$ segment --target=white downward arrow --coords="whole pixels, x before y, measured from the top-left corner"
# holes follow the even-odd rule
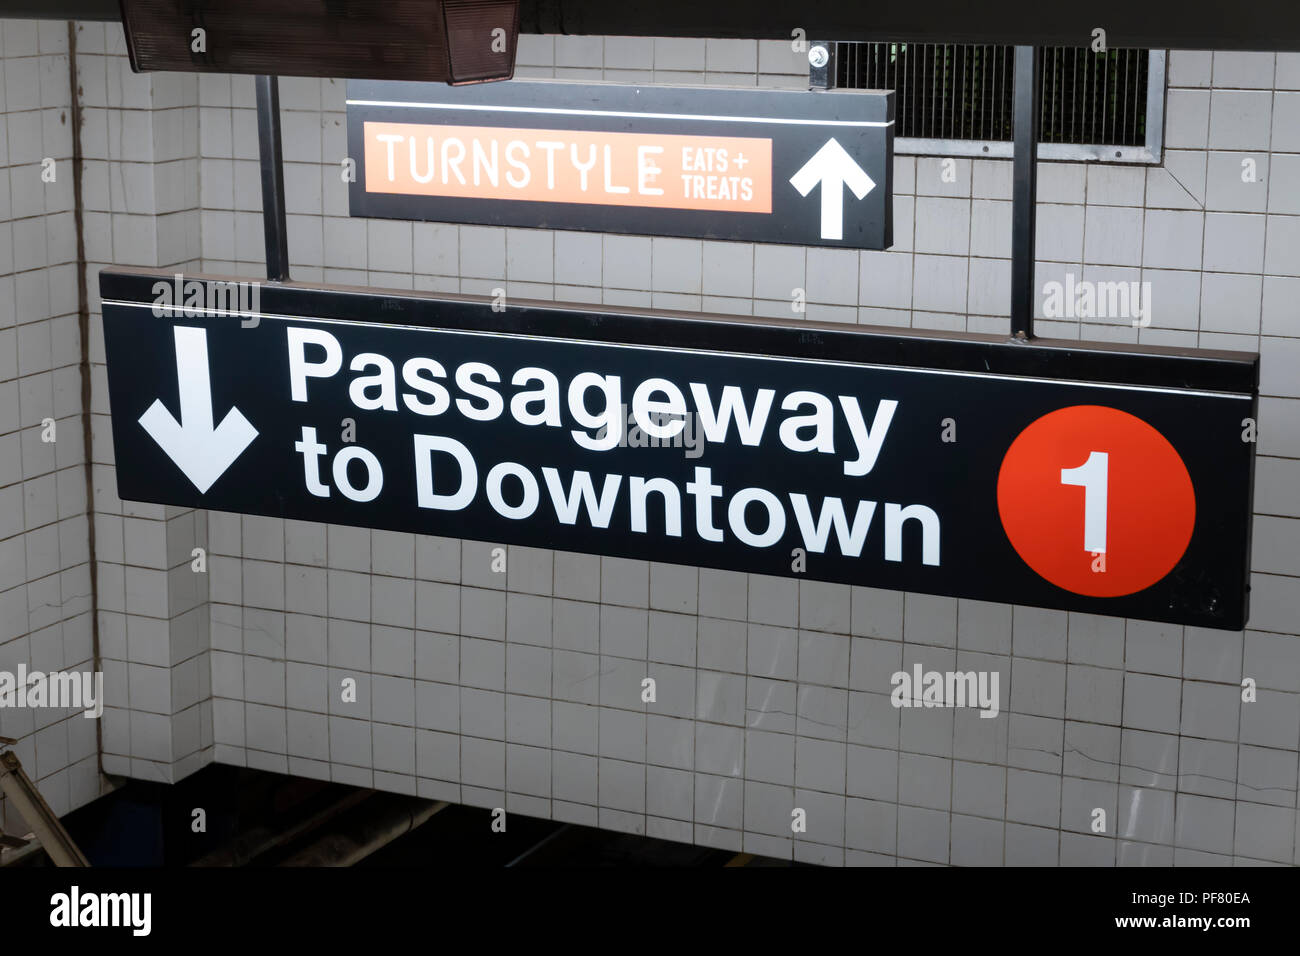
[[[843,238],[843,187],[847,186],[860,201],[877,185],[869,176],[832,136],[793,177],[789,181],[801,195],[806,197],[817,184],[821,183],[821,238],[839,240]]]
[[[214,428],[206,336],[204,328],[174,327],[181,421],[177,422],[160,400],[156,400],[138,421],[201,493],[205,493],[252,441],[258,433],[239,411],[233,407],[218,427]]]

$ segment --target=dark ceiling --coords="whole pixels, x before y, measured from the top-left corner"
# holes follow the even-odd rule
[[[1088,46],[1096,29],[1104,29],[1108,47],[1300,51],[1300,4],[1294,0],[1262,0],[1252,3],[1229,3],[1222,0],[1089,0],[1085,3],[1044,0],[996,0],[982,3],[969,0],[894,0],[880,3],[863,0],[640,0],[521,0],[521,25],[524,33],[786,39],[798,28],[808,39],[1010,43],[1058,46]],[[119,0],[0,0],[0,17],[119,20]]]

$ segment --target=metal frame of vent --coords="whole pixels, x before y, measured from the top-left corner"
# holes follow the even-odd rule
[[[1039,160],[1159,165],[1163,160],[1163,139],[1165,111],[1167,51],[1163,50],[1148,50],[1145,143],[1141,146],[1073,143],[1037,143],[1037,156]],[[957,157],[1010,159],[1013,155],[1013,141],[909,137],[895,136],[894,154],[934,157]],[[809,84],[813,89],[827,89],[835,87],[837,46],[835,42],[817,42],[811,49],[821,51],[825,58],[819,57],[817,62],[810,61]]]

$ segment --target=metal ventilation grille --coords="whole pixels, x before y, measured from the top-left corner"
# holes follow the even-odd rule
[[[1012,141],[1014,48],[1010,46],[945,44],[839,42],[835,43],[836,87],[896,90],[896,137],[934,140]],[[1038,81],[1042,94],[1041,143],[1144,147],[1147,141],[1149,55],[1147,50],[1114,49],[1098,54],[1087,48],[1044,48]]]

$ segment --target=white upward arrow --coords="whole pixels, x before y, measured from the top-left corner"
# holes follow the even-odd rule
[[[156,400],[138,421],[201,493],[205,493],[259,433],[235,407],[215,429],[205,329],[179,326],[174,329],[181,421],[177,422],[160,400]]]
[[[832,136],[793,177],[789,181],[801,195],[806,197],[817,184],[821,183],[821,238],[839,240],[843,238],[843,187],[847,185],[858,200],[862,200],[876,185],[869,176]]]

